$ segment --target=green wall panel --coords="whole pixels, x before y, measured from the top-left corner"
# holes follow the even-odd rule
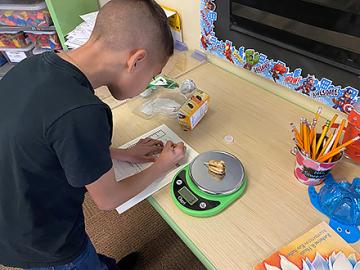
[[[65,35],[72,31],[76,26],[82,22],[81,18],[79,16],[87,13],[95,11],[99,9],[99,5],[97,0],[45,0],[52,17],[55,27],[62,45],[65,50],[68,48],[65,45]]]

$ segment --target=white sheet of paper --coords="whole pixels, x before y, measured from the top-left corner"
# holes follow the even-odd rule
[[[98,14],[98,11],[96,11],[94,12],[89,13],[82,15],[80,15],[81,19],[86,22],[95,22]]]
[[[119,148],[127,148],[137,143],[140,139],[149,137],[155,139],[162,140],[165,144],[169,139],[175,143],[184,142],[186,148],[186,152],[184,160],[180,163],[180,167],[192,161],[198,154],[195,150],[188,145],[175,133],[169,128],[165,125],[160,126],[125,144]],[[154,182],[143,191],[117,208],[118,213],[120,214],[124,212],[133,206],[145,199],[171,182],[172,178],[173,178],[180,168],[176,168],[170,172],[163,178],[159,179]],[[114,170],[115,170],[116,180],[119,181],[127,177],[140,172],[151,165],[151,163],[138,164],[134,163],[122,162],[113,160]]]

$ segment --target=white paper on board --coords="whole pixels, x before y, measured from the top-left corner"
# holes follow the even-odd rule
[[[128,148],[135,144],[141,139],[149,137],[155,139],[163,141],[165,144],[169,139],[175,143],[184,142],[186,148],[186,152],[184,160],[180,163],[180,167],[192,161],[198,154],[198,153],[181,139],[178,135],[165,125],[162,125],[154,129],[123,145],[119,148]],[[123,213],[130,208],[153,194],[171,182],[172,178],[173,178],[180,168],[176,168],[170,172],[162,178],[159,179],[154,182],[143,191],[131,199],[116,208],[119,214]],[[145,169],[151,165],[151,163],[145,163],[141,164],[124,162],[118,161],[113,160],[113,164],[115,172],[116,180],[120,181],[125,178],[140,172]]]

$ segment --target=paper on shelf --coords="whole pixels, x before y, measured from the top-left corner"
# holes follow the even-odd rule
[[[86,14],[80,16],[81,18],[84,22],[80,24],[72,31],[66,36],[67,40],[65,43],[70,49],[74,49],[79,47],[87,42],[90,37],[94,27],[98,13],[98,11]]]
[[[178,165],[181,167],[190,162],[199,154],[181,139],[178,135],[165,125],[162,125],[158,127],[121,146],[122,149],[128,148],[136,144],[140,139],[149,137],[155,139],[163,141],[164,143],[169,140],[173,141],[175,143],[184,142],[186,148],[186,152],[184,160]],[[157,180],[150,185],[143,191],[117,208],[118,213],[120,214],[124,212],[130,208],[148,197],[168,184],[179,170],[180,168],[176,168],[163,177]],[[151,163],[143,163],[141,164],[116,161],[114,159],[113,164],[117,181],[120,181],[125,178],[140,172],[145,169],[151,165]]]
[[[80,17],[83,21],[92,23],[95,22],[96,19],[98,14],[98,11],[93,12],[89,13],[88,13],[80,16]]]

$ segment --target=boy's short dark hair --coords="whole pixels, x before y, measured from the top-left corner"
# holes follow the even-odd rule
[[[174,42],[170,28],[168,24],[168,19],[164,11],[159,4],[158,4],[153,0],[140,0],[138,1],[143,1],[147,4],[149,9],[154,17],[158,22],[159,24],[160,34],[163,39],[164,51],[165,55],[169,57],[173,54],[174,50]]]
[[[132,44],[141,44],[154,50],[162,58],[168,58],[173,54],[174,48],[174,43],[172,35],[165,12],[154,0],[111,0],[100,9],[95,25],[92,36],[93,39],[101,39],[115,49],[120,49],[123,43],[123,47],[136,46]]]

